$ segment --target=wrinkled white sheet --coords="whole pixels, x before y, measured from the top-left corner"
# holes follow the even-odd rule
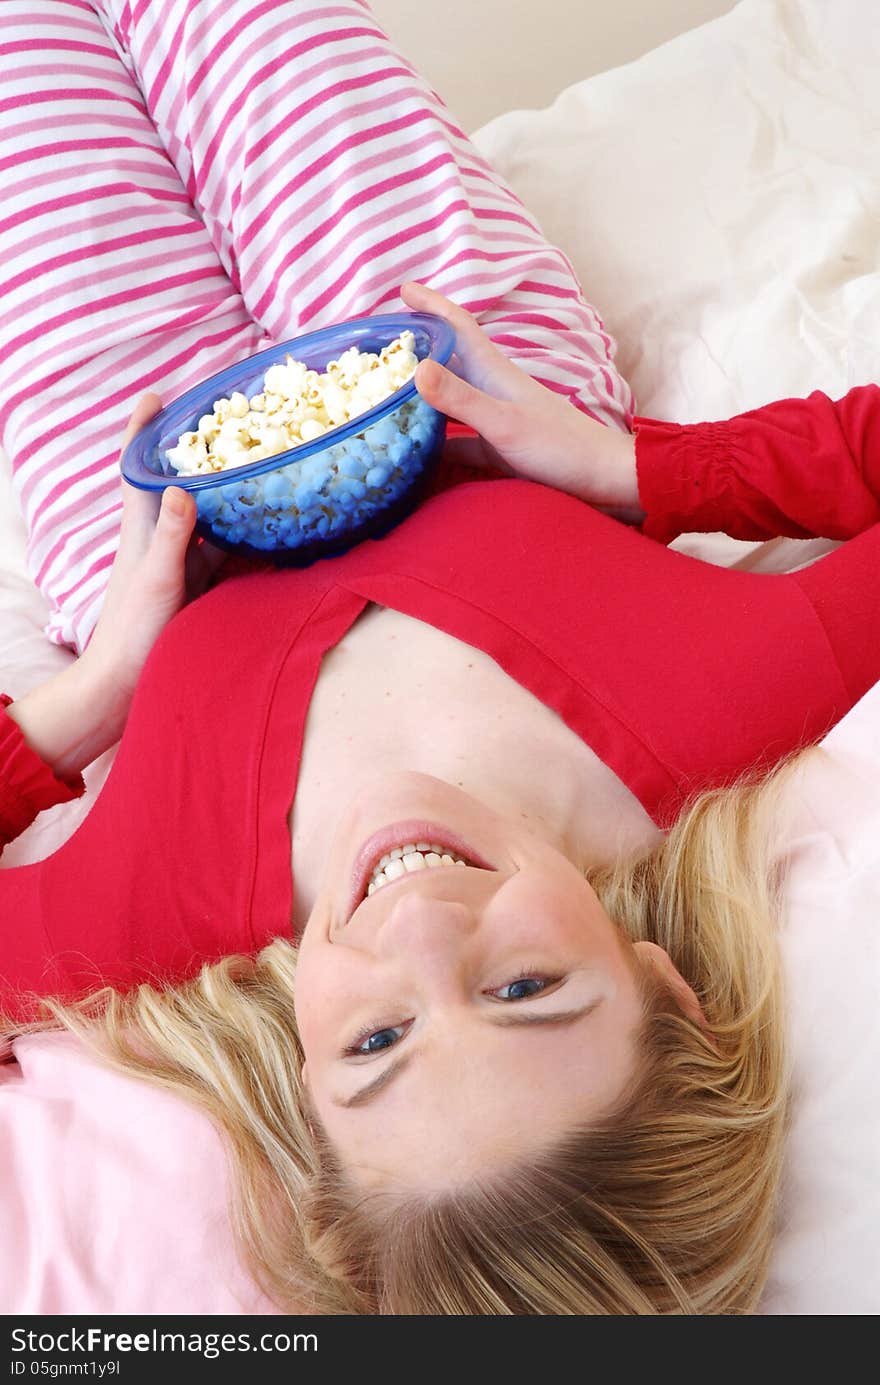
[[[743,0],[728,14],[665,45],[636,62],[567,88],[547,110],[510,112],[485,125],[473,139],[540,221],[545,234],[568,253],[589,299],[598,305],[619,345],[618,364],[633,388],[640,413],[682,422],[726,417],[775,399],[823,389],[835,398],[857,383],[880,378],[880,146],[876,134],[880,120],[880,25],[873,0]],[[754,546],[718,540],[676,544],[727,563],[741,561]],[[794,562],[791,540],[753,557],[764,570],[777,570]]]
[[[859,381],[880,378],[880,30],[872,0],[744,0],[729,14],[630,65],[568,88],[547,111],[506,113],[477,133],[475,140],[572,260],[589,299],[600,306],[620,344],[619,361],[645,414],[685,421],[723,417],[776,398],[821,388],[835,397]],[[784,937],[796,1064],[796,1113],[790,1144],[782,1223],[764,1305],[766,1313],[875,1313],[880,1310],[880,1128],[874,1069],[880,1057],[878,918],[880,911],[880,690],[875,689],[827,738],[828,762],[805,781],[794,805],[799,815]],[[17,696],[64,664],[69,655],[41,638],[45,607],[24,573],[22,532],[10,507],[6,472],[0,467],[0,686]],[[773,572],[800,565],[833,545],[779,540],[758,546],[712,536],[680,539],[676,545],[715,561]],[[88,804],[76,803],[48,812],[3,858],[8,865],[45,856],[72,831]],[[90,773],[90,793],[104,780],[109,756]]]

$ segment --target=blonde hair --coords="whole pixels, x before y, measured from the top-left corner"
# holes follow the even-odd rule
[[[44,1002],[54,1021],[77,1034],[115,1068],[196,1102],[227,1137],[236,1175],[233,1220],[245,1254],[263,1288],[284,1311],[323,1313],[556,1314],[748,1313],[755,1308],[765,1279],[775,1220],[786,1120],[786,1073],[780,965],[775,936],[782,858],[781,798],[804,752],[760,782],[748,781],[699,796],[657,847],[587,874],[604,907],[631,941],[649,940],[663,947],[699,997],[710,1033],[685,1017],[666,988],[645,980],[639,1078],[618,1109],[587,1129],[575,1129],[537,1160],[449,1194],[380,1203],[352,1188],[308,1109],[301,1078],[303,1056],[291,1006],[297,953],[290,942],[277,939],[254,959],[236,956],[204,968],[196,980],[162,992],[145,985],[124,996],[106,989],[78,1005]]]

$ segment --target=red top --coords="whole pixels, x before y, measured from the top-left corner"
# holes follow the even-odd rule
[[[562,718],[614,770],[660,825],[669,825],[689,794],[766,763],[825,733],[880,676],[880,605],[875,596],[880,546],[880,389],[866,386],[835,404],[822,395],[774,404],[725,423],[682,427],[638,419],[638,478],[648,534],[665,537],[696,528],[722,529],[746,537],[862,534],[803,572],[775,577],[722,569],[679,554],[559,492],[518,479],[459,484],[436,495],[389,535],[304,570],[261,571],[230,577],[179,614],[160,637],[145,667],[113,767],[92,809],[71,839],[43,863],[0,871],[0,916],[4,923],[0,1009],[9,1012],[23,990],[74,996],[107,981],[117,986],[190,977],[203,961],[254,949],[291,930],[292,887],[287,819],[294,794],[306,714],[322,656],[343,636],[369,601],[397,609],[479,647]],[[0,824],[9,840],[38,810],[70,794],[25,745],[19,729],[0,709]]]

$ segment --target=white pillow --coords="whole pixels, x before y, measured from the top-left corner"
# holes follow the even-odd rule
[[[880,1311],[880,1111],[876,1075],[880,1044],[880,683],[825,737],[822,760],[810,764],[799,792],[792,795],[795,818],[782,944],[788,990],[789,1029],[794,1063],[794,1118],[788,1142],[781,1224],[762,1310],[774,1314],[874,1314]]]
[[[506,113],[479,131],[473,139],[536,215],[548,237],[566,250],[619,342],[618,365],[633,387],[639,413],[682,421],[725,417],[774,399],[822,389],[834,397],[880,373],[880,31],[871,0],[742,0],[731,13],[658,49],[634,64],[571,86],[546,111]],[[804,784],[783,945],[790,985],[796,1097],[779,1234],[763,1307],[768,1314],[873,1313],[880,1311],[880,1113],[875,1072],[880,1058],[880,689],[874,689],[825,742],[833,758]],[[818,555],[819,544],[798,551],[793,541],[775,541],[759,550],[712,536],[680,545],[715,560],[778,571]]]
[[[472,137],[538,219],[546,235],[567,252],[618,342],[617,364],[633,388],[640,413],[683,422],[725,417],[776,398],[803,395],[818,387],[834,395],[880,375],[880,79],[880,27],[872,0],[742,0],[730,13],[668,43],[632,64],[572,85],[547,110],[507,112]]]

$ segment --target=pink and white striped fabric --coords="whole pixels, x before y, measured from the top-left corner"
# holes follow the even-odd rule
[[[424,281],[471,310],[495,342],[530,373],[602,422],[626,429],[633,413],[630,391],[613,366],[614,347],[595,309],[586,303],[568,257],[546,241],[534,219],[456,125],[442,101],[393,46],[363,0],[3,0],[0,9],[0,169],[5,190],[0,216],[0,440],[13,464],[15,493],[27,523],[30,572],[50,604],[49,638],[82,649],[97,619],[116,546],[120,511],[118,441],[137,398],[150,388],[167,402],[201,379],[274,342],[348,318],[400,308],[399,287],[408,278]]]

